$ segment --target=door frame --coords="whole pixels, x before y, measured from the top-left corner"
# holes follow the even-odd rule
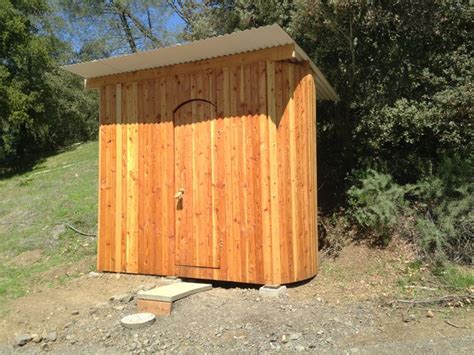
[[[174,225],[175,231],[174,236],[175,240],[174,255],[175,266],[178,267],[195,268],[216,269],[220,269],[221,247],[221,241],[217,236],[216,245],[212,246],[216,249],[216,254],[215,261],[213,261],[213,265],[209,266],[195,265],[183,263],[179,261],[179,238],[178,231],[179,233],[177,213],[179,206],[180,200],[176,200],[172,202],[175,209],[175,221]],[[176,161],[177,157],[176,152],[176,146],[177,142],[176,135],[176,112],[184,106],[196,102],[200,102],[211,105],[214,111],[214,117],[210,117],[210,120],[217,119],[217,105],[209,100],[201,98],[192,98],[194,99],[189,99],[182,102],[173,110],[173,141],[174,157],[173,161],[174,181],[173,185],[175,192],[182,188],[178,184],[178,179],[176,179]],[[212,164],[211,162],[211,176],[212,174]],[[214,225],[210,227],[213,229]],[[211,157],[210,156],[212,162],[212,155]]]

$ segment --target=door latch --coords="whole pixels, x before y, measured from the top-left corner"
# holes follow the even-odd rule
[[[174,196],[176,200],[179,200],[183,198],[184,192],[184,188],[180,188],[175,194],[175,196]]]

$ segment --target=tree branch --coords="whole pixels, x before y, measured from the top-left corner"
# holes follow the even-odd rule
[[[121,12],[125,14],[133,23],[137,28],[145,37],[150,39],[153,44],[157,47],[159,47],[163,46],[163,44],[156,36],[155,37],[151,31],[152,30],[147,29],[145,25],[143,25],[141,21],[136,17],[124,6],[118,3],[114,3],[115,7]]]
[[[189,26],[193,25],[191,23],[191,22],[188,17],[184,14],[182,2],[181,0],[167,0],[168,4],[183,21]]]
[[[118,15],[120,19],[122,26],[123,31],[124,29],[125,34],[131,50],[134,53],[138,52],[137,51],[137,47],[127,20],[126,15],[124,12],[118,12]]]

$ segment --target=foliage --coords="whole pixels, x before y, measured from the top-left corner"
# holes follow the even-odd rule
[[[359,225],[372,231],[387,241],[394,228],[400,234],[409,236],[418,245],[418,249],[422,257],[443,262],[447,259],[460,263],[472,264],[474,252],[473,244],[474,236],[474,184],[472,180],[472,173],[474,167],[473,158],[462,159],[458,157],[450,158],[444,157],[437,171],[415,183],[402,186],[395,183],[390,175],[379,173],[370,169],[359,176],[357,184],[349,189],[350,214]],[[413,223],[403,223],[406,221],[413,221]]]
[[[44,0],[28,1],[17,1],[1,0],[0,9],[0,166],[7,163],[11,164],[30,155],[60,147],[72,142],[89,139],[94,136],[97,125],[95,121],[97,100],[95,94],[83,92],[81,80],[57,70],[57,60],[63,59],[67,52],[67,46],[50,33],[49,24],[44,20],[51,14]]]
[[[361,186],[353,186],[348,190],[349,201],[351,208],[350,213],[361,226],[375,231],[385,245],[389,240],[389,234],[392,227],[396,225],[401,214],[401,210],[403,203],[404,189],[395,183],[390,175],[379,173],[373,170],[369,170],[361,175],[359,179]]]
[[[416,198],[415,208],[417,217],[417,228],[422,249],[425,253],[435,254],[442,258],[447,257],[451,260],[468,264],[473,262],[474,248],[474,183],[472,179],[472,171],[474,171],[474,158],[462,159],[458,157],[448,159],[445,156],[438,171],[415,184],[407,186],[407,190],[409,194]]]
[[[439,162],[443,155],[472,154],[474,129],[472,123],[473,92],[472,87],[473,77],[472,18],[472,9],[467,1],[387,2],[303,0],[299,2],[289,29],[297,40],[321,68],[342,98],[339,105],[320,105],[319,116],[320,148],[320,171],[330,171],[328,176],[321,174],[320,181],[333,189],[336,195],[344,192],[349,181],[344,179],[349,171],[380,166],[399,183],[415,182],[430,172]],[[330,196],[331,200],[341,201]]]
[[[291,17],[296,7],[295,1],[287,0],[231,0],[189,1],[169,0],[171,6],[186,24],[182,37],[185,39],[200,39],[255,27],[259,27],[269,24],[277,23],[286,28],[291,21]]]
[[[443,56],[446,63],[435,62],[445,69],[442,78],[426,71],[421,73],[421,79],[418,84],[422,87],[438,87],[428,95],[423,95],[419,98],[399,98],[392,104],[372,108],[355,130],[359,137],[363,136],[367,143],[365,157],[371,152],[378,161],[391,161],[390,169],[399,182],[413,181],[429,173],[432,166],[441,161],[441,157],[448,154],[471,154],[474,150],[474,128],[471,120],[474,115],[474,59],[468,52],[465,46],[461,46],[448,55]]]

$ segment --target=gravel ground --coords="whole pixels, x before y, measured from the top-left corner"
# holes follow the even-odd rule
[[[214,284],[214,289],[177,301],[170,316],[158,317],[153,325],[137,330],[124,329],[120,323],[122,317],[137,312],[135,296],[137,291],[163,285],[170,282],[160,277],[133,275],[99,274],[87,274],[58,288],[33,290],[28,296],[16,300],[9,305],[9,312],[0,322],[0,353],[50,353],[54,354],[75,353],[123,354],[174,353],[292,353],[297,352],[347,354],[382,354],[405,353],[470,354],[474,352],[473,313],[467,303],[464,307],[411,308],[395,306],[389,301],[395,298],[387,280],[393,280],[386,258],[363,254],[358,255],[374,262],[363,270],[351,266],[356,252],[352,251],[332,264],[328,264],[315,279],[288,289],[286,294],[276,298],[260,296],[257,288],[228,284]],[[398,270],[403,260],[395,263],[392,270]],[[23,336],[24,346],[19,346]],[[376,265],[384,265],[383,271]],[[389,275],[381,280],[380,275]]]
[[[384,340],[393,330],[390,323],[391,318],[407,332],[417,332],[420,324],[428,322],[434,327],[434,319],[424,320],[421,314],[414,314],[411,321],[406,322],[393,310],[368,301],[335,305],[313,298],[295,301],[294,294],[299,291],[290,289],[286,295],[274,298],[260,296],[257,289],[225,288],[214,289],[176,302],[172,315],[168,317],[159,317],[154,324],[144,329],[132,330],[121,327],[120,320],[123,316],[136,312],[136,304],[132,293],[121,295],[115,300],[96,305],[85,311],[70,311],[70,321],[57,331],[57,339],[53,341],[30,342],[24,346],[4,346],[3,352],[35,353],[45,351],[53,353],[157,353],[209,353],[250,352],[254,353],[277,352],[347,353],[399,353],[403,351],[410,353],[470,353],[474,348],[474,337],[463,329],[455,338],[451,335],[439,338],[434,331],[431,337],[423,336],[415,340],[408,338],[389,341]]]

